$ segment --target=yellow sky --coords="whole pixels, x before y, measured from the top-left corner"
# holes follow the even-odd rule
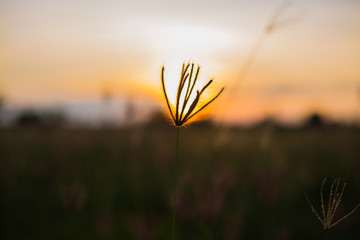
[[[44,105],[64,103],[70,100],[83,101],[98,99],[103,91],[110,89],[116,97],[140,95],[159,100],[153,93],[160,92],[160,70],[162,65],[166,66],[167,82],[177,81],[177,74],[183,61],[192,60],[201,65],[200,79],[206,81],[211,77],[215,77],[214,92],[224,85],[236,93],[225,97],[221,106],[228,106],[231,99],[232,111],[222,107],[214,107],[215,118],[241,122],[255,120],[267,115],[274,115],[281,119],[289,119],[295,121],[311,111],[320,111],[336,119],[353,119],[360,114],[357,94],[360,84],[360,2],[356,0],[312,0],[294,1],[282,10],[275,22],[275,29],[264,37],[259,50],[241,86],[237,86],[237,77],[251,50],[274,12],[285,2],[264,0],[249,1],[241,0],[219,1],[171,1],[167,0],[145,1],[136,1],[35,0],[31,1],[14,0],[0,2],[0,90],[10,105]]]

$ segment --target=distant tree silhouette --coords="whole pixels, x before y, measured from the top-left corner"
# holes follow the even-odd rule
[[[3,96],[0,95],[0,126],[4,123],[2,122],[3,120],[3,112],[4,104],[4,100]]]
[[[21,127],[52,127],[59,127],[65,124],[65,119],[64,115],[60,112],[56,111],[51,111],[40,113],[33,110],[23,110],[16,119],[15,121],[15,125]]]
[[[305,126],[310,127],[323,127],[325,124],[325,122],[322,116],[321,117],[318,113],[315,113],[311,114],[308,118],[305,123]]]
[[[32,126],[37,126],[41,125],[42,121],[41,117],[39,114],[32,110],[23,110],[25,111],[21,112],[15,121],[15,124],[18,126],[23,126],[27,127]]]

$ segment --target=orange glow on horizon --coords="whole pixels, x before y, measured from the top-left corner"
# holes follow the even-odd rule
[[[210,115],[218,121],[233,122],[254,122],[270,116],[292,122],[300,121],[309,114],[317,111],[331,118],[347,121],[360,119],[359,103],[360,69],[357,65],[360,61],[360,31],[358,31],[360,2],[352,1],[311,1],[295,2],[281,13],[277,22],[269,22],[269,18],[276,8],[276,3],[269,1],[259,1],[244,3],[233,1],[227,5],[202,1],[192,3],[191,10],[187,4],[176,6],[160,0],[156,8],[151,3],[142,3],[143,8],[138,7],[139,2],[114,2],[105,4],[100,1],[88,6],[79,2],[55,1],[51,3],[36,0],[27,2],[11,1],[4,3],[0,21],[4,37],[0,44],[2,55],[0,62],[0,94],[6,97],[5,103],[9,105],[31,105],[38,106],[80,101],[99,101],[108,95],[116,99],[144,99],[164,107],[160,77],[161,66],[165,66],[165,81],[170,99],[174,103],[182,62],[187,61],[199,63],[201,67],[197,89],[213,77],[215,82],[204,95],[205,99],[214,95],[224,86],[225,90],[218,100],[206,109],[202,116]],[[240,78],[244,67],[247,73]],[[273,30],[263,32],[270,25]],[[306,14],[297,17],[303,10]]]

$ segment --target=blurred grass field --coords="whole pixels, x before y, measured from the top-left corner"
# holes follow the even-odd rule
[[[0,239],[169,239],[171,226],[173,161],[175,153],[175,128],[168,126],[143,126],[129,129],[59,129],[17,128],[0,130]],[[287,129],[269,125],[260,126],[250,129],[232,128],[226,130],[209,126],[196,125],[181,129],[180,142],[180,163],[178,171],[177,228],[177,239],[323,239],[322,225],[313,214],[304,196],[306,191],[316,208],[320,206],[320,185],[325,176],[331,180],[337,177],[348,183],[336,218],[341,217],[360,202],[360,129],[355,127],[330,127]],[[360,212],[358,211],[330,231],[329,239],[357,239],[360,235]]]

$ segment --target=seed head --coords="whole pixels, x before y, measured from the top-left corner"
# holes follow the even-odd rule
[[[311,209],[318,219],[322,224],[324,228],[324,230],[329,229],[333,227],[345,219],[357,210],[360,206],[360,204],[357,205],[354,209],[344,216],[338,220],[334,222],[333,220],[337,209],[341,201],[346,184],[345,182],[344,184],[341,191],[339,191],[340,178],[335,179],[330,189],[328,203],[326,208],[326,206],[324,202],[323,191],[323,187],[325,183],[326,179],[327,178],[325,178],[322,183],[320,191],[322,218],[318,213],[310,201],[306,193],[305,192],[305,196],[311,208]]]
[[[189,120],[206,107],[218,97],[224,89],[223,87],[218,93],[218,94],[201,107],[197,106],[199,105],[200,98],[204,91],[211,85],[213,81],[212,79],[199,90],[196,90],[195,97],[191,104],[190,104],[189,100],[193,95],[196,82],[197,81],[200,69],[200,66],[198,65],[196,70],[194,68],[194,63],[190,64],[191,63],[186,64],[184,63],[183,65],[177,90],[175,107],[175,112],[174,112],[168,97],[165,85],[164,76],[165,66],[162,67],[161,79],[162,83],[162,88],[168,108],[174,124],[177,127],[181,127]],[[196,74],[194,76],[194,69]]]

